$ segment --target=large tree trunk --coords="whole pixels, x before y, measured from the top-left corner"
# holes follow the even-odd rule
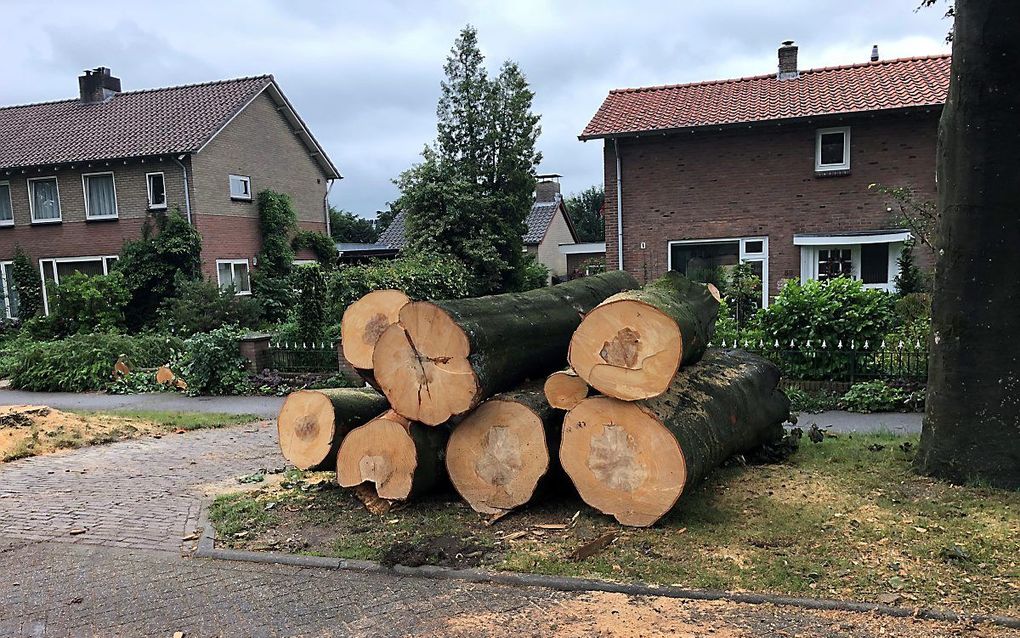
[[[401,309],[399,322],[387,329],[377,342],[373,360],[375,376],[395,411],[409,419],[435,425],[466,413],[494,393],[509,389],[525,379],[541,376],[562,365],[570,338],[585,314],[611,295],[637,286],[637,282],[627,273],[616,271],[527,292],[448,301],[412,302]]]
[[[374,377],[372,359],[377,341],[389,326],[397,322],[400,310],[410,301],[406,294],[398,290],[376,290],[368,293],[352,304],[344,312],[341,323],[341,341],[344,358],[369,384],[378,389],[378,385]]]
[[[511,510],[528,502],[535,492],[540,480],[548,476],[557,450],[564,413],[549,406],[539,385],[532,383],[515,391],[499,394],[485,401],[454,429],[447,447],[446,464],[452,484],[473,509],[481,513],[495,514]]]
[[[780,373],[773,364],[747,352],[712,350],[697,365],[681,369],[665,393],[653,399],[627,402],[609,397],[588,397],[565,416],[559,456],[563,467],[586,503],[628,526],[650,526],[673,508],[680,496],[727,458],[750,451],[783,435],[783,424],[789,415],[789,401],[778,387]]]
[[[588,396],[590,389],[587,383],[576,374],[571,368],[550,374],[544,385],[544,394],[549,405],[560,410],[567,410],[571,409]]]
[[[278,417],[278,437],[283,456],[301,470],[331,470],[335,468],[335,458],[342,440],[351,429],[364,423],[387,409],[388,405],[384,397],[373,390],[363,388],[357,389],[301,390],[288,395]]]
[[[1020,316],[1015,307],[1018,287],[1013,278],[1020,269],[1020,107],[1020,85],[1015,76],[1020,64],[1020,4],[1014,0],[957,0],[951,81],[939,128],[938,169],[940,221],[936,237],[938,254],[933,289],[932,327],[933,337],[925,417],[917,463],[922,472],[957,482],[977,480],[1008,488],[1020,489],[1020,348],[1013,341],[1020,332]]]
[[[404,500],[427,492],[443,482],[445,475],[443,460],[450,427],[429,427],[408,420],[390,410],[371,421],[352,430],[345,438],[337,455],[337,482],[344,487],[354,487],[364,484],[373,487],[378,497],[389,500]]]
[[[640,290],[632,290],[613,295],[588,314],[575,332],[570,343],[568,361],[577,374],[593,387],[606,395],[628,401],[653,397],[665,392],[680,366],[694,364],[701,358],[713,334],[719,307],[718,291],[713,287],[694,282],[675,272],[671,272]]]

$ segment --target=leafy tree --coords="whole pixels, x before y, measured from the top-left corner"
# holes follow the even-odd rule
[[[330,206],[329,212],[330,220],[330,229],[332,237],[336,242],[359,243],[373,243],[377,241],[379,232],[371,220],[364,219],[351,212]]]
[[[155,215],[156,233],[148,221],[143,226],[141,239],[125,243],[115,269],[123,275],[125,284],[130,296],[125,311],[126,324],[130,330],[137,331],[155,321],[158,307],[166,299],[177,296],[180,291],[180,282],[201,279],[201,235],[176,208],[165,214]]]
[[[758,309],[762,295],[762,282],[748,263],[741,263],[731,268],[723,287],[723,292],[726,298],[728,308],[737,324],[738,329],[742,329],[754,316]]]
[[[976,480],[1004,488],[1020,489],[1020,438],[1016,429],[1020,419],[1020,360],[1013,340],[1020,331],[1020,314],[1015,311],[1017,285],[1011,278],[1020,266],[1020,221],[1016,207],[1020,199],[1020,158],[1014,149],[1020,136],[1020,83],[1016,82],[1014,66],[1006,61],[1020,59],[1020,4],[1012,0],[958,0],[955,6],[955,25],[949,91],[940,121],[938,138],[939,212],[939,246],[932,289],[932,355],[929,366],[926,411],[916,463],[921,472],[957,482]]]
[[[877,184],[870,184],[869,188],[885,195],[894,201],[899,211],[895,221],[911,230],[913,235],[934,254],[937,250],[937,237],[936,232],[939,220],[939,209],[934,201],[918,199],[910,188],[902,187],[889,187]]]
[[[315,264],[301,265],[295,270],[294,279],[298,297],[297,312],[298,338],[303,341],[317,342],[322,340],[325,326],[326,296],[326,284],[321,267]]]
[[[13,260],[12,273],[19,306],[18,314],[23,321],[41,313],[43,306],[43,300],[41,279],[37,268],[33,268],[31,260],[21,247],[17,245]]]
[[[905,296],[914,293],[924,292],[925,288],[923,275],[920,269],[916,264],[914,254],[914,241],[910,240],[904,244],[902,252],[898,259],[899,272],[894,281],[897,293],[901,296]]]
[[[264,317],[268,322],[285,321],[293,300],[293,293],[289,278],[293,267],[294,251],[291,245],[291,235],[295,233],[297,228],[297,217],[289,195],[265,189],[258,194],[258,207],[262,245],[258,258],[258,264],[251,278],[252,293],[262,304]]]
[[[564,204],[572,222],[580,242],[599,242],[605,240],[605,222],[602,209],[605,201],[604,186],[592,186],[578,193],[572,195],[564,199]]]
[[[387,202],[387,209],[377,211],[376,217],[374,221],[374,228],[380,235],[387,230],[400,211],[397,202]]]

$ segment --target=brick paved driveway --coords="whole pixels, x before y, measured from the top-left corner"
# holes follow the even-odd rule
[[[718,636],[927,636],[956,634],[954,626],[886,619],[871,625],[852,616],[775,607],[694,602],[604,594],[564,593],[541,589],[404,578],[395,575],[206,560],[181,556],[182,537],[195,530],[209,485],[260,469],[282,466],[271,422],[255,425],[136,440],[0,465],[0,636],[168,636],[179,630],[188,638],[199,636],[666,636],[701,635],[693,629],[711,626]]]

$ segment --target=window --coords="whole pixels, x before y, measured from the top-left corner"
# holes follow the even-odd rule
[[[109,273],[118,258],[115,254],[111,256],[95,256],[39,259],[40,269],[43,285],[43,295],[44,311],[49,314],[47,281],[57,285],[61,284],[61,278],[65,278],[73,273],[80,273],[91,276],[96,275],[105,275]]]
[[[669,269],[679,272],[692,279],[721,287],[735,265],[742,263],[749,265],[760,281],[760,307],[768,306],[768,241],[766,237],[709,240],[669,241]]]
[[[912,236],[905,229],[831,236],[811,235],[795,235],[794,244],[801,247],[801,281],[805,282],[811,279],[826,280],[841,276],[850,277],[861,280],[865,287],[893,291],[898,270],[898,261],[905,242]]]
[[[845,171],[850,169],[850,127],[845,127],[836,128],[820,129],[816,131],[816,151],[815,168],[816,172]]]
[[[17,318],[19,309],[19,303],[13,277],[13,262],[8,261],[4,262],[0,262],[0,317],[5,317],[9,319]]]
[[[241,260],[217,260],[217,274],[219,287],[224,290],[232,290],[238,295],[244,295],[251,294],[248,260],[244,259]]]
[[[890,246],[887,242],[877,244],[865,244],[861,246],[860,269],[860,278],[865,285],[872,284],[890,284],[889,269],[889,260]]]
[[[61,215],[57,177],[45,177],[43,178],[32,178],[28,180],[29,192],[30,214],[32,223],[55,223],[61,221]]]
[[[0,226],[9,226],[14,224],[12,202],[10,192],[10,187],[9,182],[4,181],[0,181]]]
[[[118,214],[114,176],[112,172],[84,174],[82,175],[86,213],[86,219],[90,220],[99,219],[116,219]]]
[[[146,174],[147,186],[148,209],[152,210],[162,210],[167,208],[167,204],[164,175],[161,171],[157,173],[150,173]]]
[[[824,281],[842,276],[853,277],[853,263],[852,252],[850,248],[824,248],[818,250],[817,265],[817,280]]]
[[[250,177],[235,175],[229,175],[230,197],[233,199],[248,200],[252,200],[251,191]]]

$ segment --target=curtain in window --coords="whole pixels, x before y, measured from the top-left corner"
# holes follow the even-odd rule
[[[57,185],[56,180],[44,180],[31,182],[32,186],[34,217],[37,220],[48,220],[60,218],[60,211],[58,201]]]
[[[11,206],[11,202],[9,185],[3,183],[0,187],[0,222],[13,220],[13,212]]]
[[[88,217],[96,217],[113,216],[117,214],[115,198],[113,177],[109,175],[87,176],[88,200]]]
[[[232,275],[232,265],[229,263],[218,264],[218,276],[221,289],[229,289],[235,287]]]

